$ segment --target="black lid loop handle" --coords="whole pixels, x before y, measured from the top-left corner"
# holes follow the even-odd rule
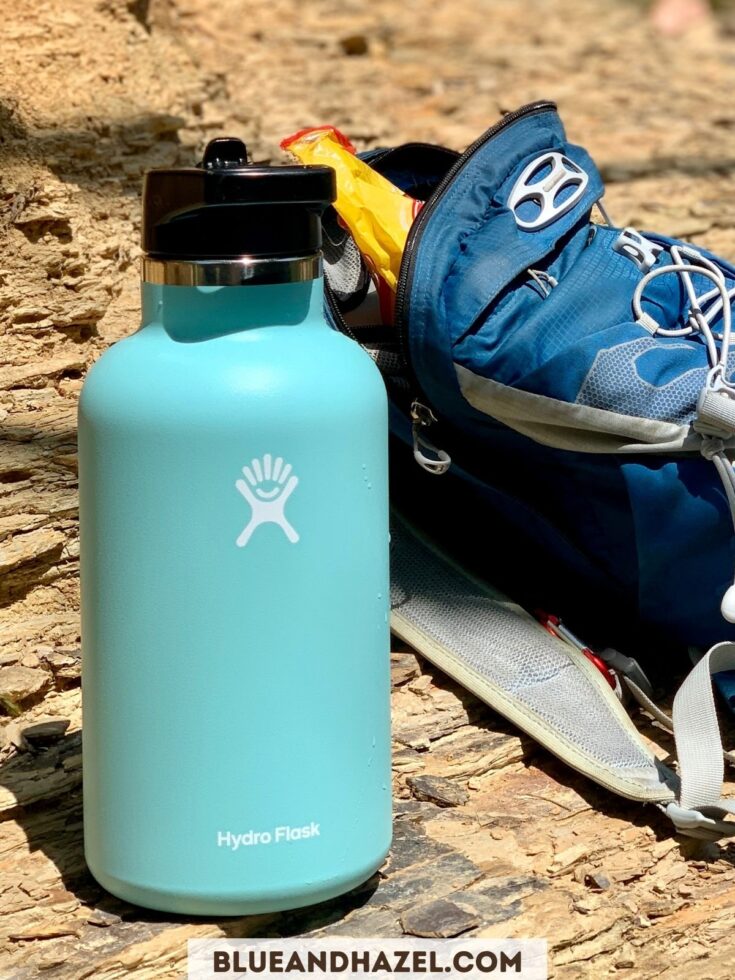
[[[241,169],[248,166],[248,158],[246,144],[237,137],[219,137],[209,141],[205,149],[201,166],[204,170]]]

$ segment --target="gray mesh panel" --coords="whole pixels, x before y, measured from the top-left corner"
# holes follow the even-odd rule
[[[658,340],[651,337],[643,337],[598,351],[576,399],[578,404],[636,417],[657,419],[686,424],[695,419],[697,398],[706,381],[709,368],[705,366],[688,370],[666,383],[655,385],[640,375],[637,360],[652,351],[695,350],[691,339],[675,342]],[[728,376],[735,367],[735,354],[728,359]]]
[[[338,244],[330,242],[325,238],[323,249],[325,268],[325,275],[332,289],[341,300],[348,300],[356,293],[363,289],[367,281],[368,275],[360,253],[353,239],[348,235]]]
[[[564,645],[549,635],[517,606],[501,596],[492,597],[424,544],[398,521],[392,526],[391,567],[391,605],[416,627],[494,686],[513,698],[600,765],[620,771],[651,767],[651,759],[632,741],[593,684],[574,663]]]

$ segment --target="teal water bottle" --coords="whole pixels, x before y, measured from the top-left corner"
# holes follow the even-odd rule
[[[169,912],[213,915],[258,913],[317,903],[358,886],[380,866],[389,848],[391,828],[389,701],[387,406],[379,371],[360,346],[330,328],[324,320],[320,214],[334,196],[334,174],[329,168],[250,166],[240,140],[222,139],[210,142],[200,167],[149,172],[144,191],[143,325],[139,331],[111,347],[93,367],[84,386],[79,411],[82,578],[84,810],[86,859],[94,876],[107,890],[128,901]]]

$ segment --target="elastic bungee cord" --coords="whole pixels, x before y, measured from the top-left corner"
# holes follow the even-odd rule
[[[724,273],[717,265],[690,246],[675,245],[670,248],[673,263],[652,269],[643,275],[634,292],[633,308],[637,323],[654,336],[674,337],[701,336],[705,344],[711,368],[697,404],[697,420],[694,426],[702,438],[701,455],[714,463],[724,488],[735,531],[735,468],[726,453],[726,443],[735,431],[735,387],[726,379],[731,342],[732,312],[731,304],[735,297],[735,288],[728,290]],[[687,325],[676,329],[664,328],[642,308],[643,293],[647,285],[659,276],[677,274],[683,282],[689,302]],[[735,624],[735,583],[725,591],[721,605],[722,616],[728,621]],[[711,279],[713,288],[698,296],[692,280],[692,274]],[[713,331],[711,324],[722,313],[722,327],[720,332]]]

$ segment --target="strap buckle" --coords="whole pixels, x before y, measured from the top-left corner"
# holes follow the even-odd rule
[[[606,648],[598,653],[599,658],[612,669],[634,683],[649,698],[653,697],[653,686],[639,663],[636,659],[627,656],[613,648]]]
[[[689,809],[672,802],[659,806],[670,819],[679,833],[692,838],[713,842],[735,836],[735,821],[723,819],[725,815],[733,812],[727,804],[733,801],[722,800],[720,806],[710,806],[699,809]]]
[[[625,227],[613,244],[613,251],[629,259],[634,263],[641,273],[647,273],[652,268],[663,251],[663,246],[648,239],[633,227]]]

